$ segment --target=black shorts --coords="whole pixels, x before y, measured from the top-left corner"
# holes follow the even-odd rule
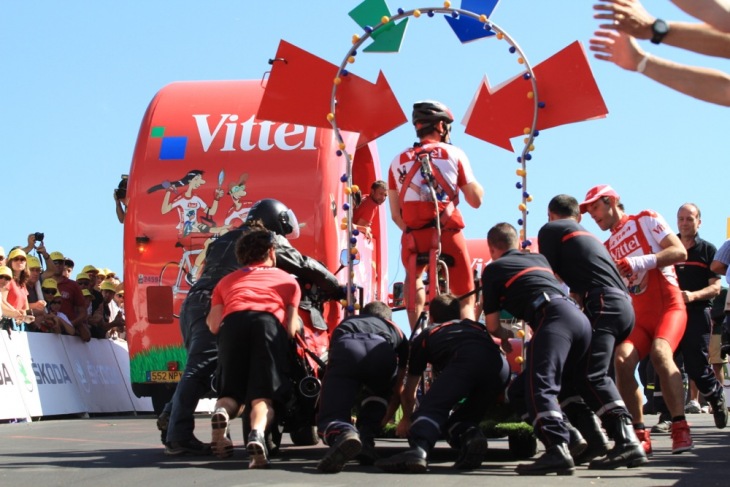
[[[218,358],[217,381],[218,397],[231,397],[243,405],[254,399],[270,399],[276,402],[285,402],[292,388],[288,378],[289,368],[288,352],[289,346],[288,339],[285,329],[275,316],[267,312],[249,311],[238,311],[225,316],[218,334]]]

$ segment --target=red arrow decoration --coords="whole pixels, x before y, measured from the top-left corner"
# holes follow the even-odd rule
[[[276,56],[257,115],[259,119],[328,128],[332,125],[327,120],[334,79],[338,72],[338,67],[294,45],[282,40],[279,45]],[[375,84],[352,74],[341,76],[341,82],[337,89],[336,122],[341,130],[359,132],[361,136],[358,143],[362,145],[377,138],[408,121],[381,71]]]
[[[537,82],[539,101],[545,103],[545,107],[538,110],[537,129],[542,130],[557,126],[606,116],[608,111],[591,71],[583,45],[576,41],[535,67],[533,71]],[[532,92],[532,83],[520,75],[491,90],[485,77],[465,117],[466,133],[507,150],[513,151],[510,139],[523,134],[525,127],[531,127],[534,111],[534,100],[528,97],[528,92]]]

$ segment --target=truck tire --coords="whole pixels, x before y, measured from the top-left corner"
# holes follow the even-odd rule
[[[167,403],[171,400],[173,396],[175,391],[175,387],[156,387],[154,391],[151,396],[152,403],[154,412],[156,416],[159,416]]]
[[[294,430],[289,433],[292,443],[297,446],[311,446],[319,444],[319,438],[317,434],[317,429],[315,426],[307,425]]]

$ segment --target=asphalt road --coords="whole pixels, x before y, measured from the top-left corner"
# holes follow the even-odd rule
[[[519,462],[509,457],[506,439],[490,440],[490,454],[480,470],[468,472],[453,471],[454,454],[445,443],[439,443],[431,459],[429,472],[421,475],[398,475],[381,473],[374,467],[361,467],[354,463],[348,464],[342,474],[320,475],[315,467],[325,448],[322,444],[312,447],[291,447],[286,434],[283,453],[274,460],[270,470],[248,470],[239,419],[234,423],[233,436],[236,447],[234,459],[221,461],[214,457],[168,457],[164,455],[153,416],[106,417],[85,419],[46,420],[37,422],[0,425],[0,486],[70,486],[79,487],[120,486],[174,486],[209,485],[217,487],[244,485],[302,485],[436,485],[443,486],[494,485],[524,487],[547,486],[583,486],[618,485],[622,487],[645,486],[730,486],[730,429],[716,430],[711,414],[689,415],[695,444],[694,451],[680,455],[671,455],[671,441],[668,435],[653,436],[655,453],[646,467],[597,473],[580,466],[572,476],[519,477],[512,471]],[[406,448],[405,440],[379,440],[378,445],[381,455],[390,455]],[[211,438],[208,417],[201,415],[198,419],[197,435],[204,440]],[[647,424],[654,424],[657,416],[647,416]]]

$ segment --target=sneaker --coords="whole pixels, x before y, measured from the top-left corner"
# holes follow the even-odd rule
[[[211,418],[212,435],[211,444],[211,449],[214,454],[220,458],[227,458],[233,455],[233,444],[228,434],[229,416],[225,409],[219,407],[214,412]]]
[[[671,430],[671,417],[666,413],[661,413],[659,417],[659,421],[651,429],[651,433],[669,433]]]
[[[650,435],[650,432],[645,429],[636,429],[635,431],[637,438],[640,442],[642,446],[647,457],[651,456],[653,452]]]
[[[167,442],[165,445],[165,454],[171,456],[191,455],[206,456],[212,453],[210,445],[202,442],[194,437],[188,440]]]
[[[251,430],[248,436],[248,440],[246,446],[247,451],[250,457],[249,469],[269,468],[270,464],[265,438],[259,430]]]
[[[717,428],[722,429],[726,427],[728,423],[728,410],[725,395],[723,390],[721,390],[717,398],[713,403],[713,411],[714,421]]]
[[[694,446],[691,438],[689,425],[688,425],[686,420],[673,422],[671,434],[672,438],[672,454],[679,454],[691,450]]]
[[[707,414],[711,412],[711,409],[709,405],[705,405],[701,406],[701,413],[706,414]]]
[[[700,414],[701,412],[701,407],[698,401],[695,400],[691,400],[685,407],[685,413],[688,414]]]
[[[345,464],[356,457],[362,451],[362,443],[357,432],[347,429],[338,435],[336,439],[317,466],[318,471],[325,473],[339,473],[344,468]]]

